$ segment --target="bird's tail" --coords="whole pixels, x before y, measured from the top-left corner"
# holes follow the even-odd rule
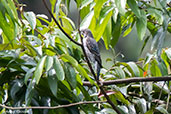
[[[97,80],[99,80],[100,73],[101,65],[100,66],[97,62],[97,70],[96,68],[97,72],[96,70],[97,74]]]

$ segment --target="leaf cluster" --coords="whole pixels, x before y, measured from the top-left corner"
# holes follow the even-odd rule
[[[32,11],[26,12],[23,9],[24,5],[19,3],[17,0],[1,0],[0,3],[0,84],[0,103],[5,105],[17,107],[22,106],[54,106],[68,104],[83,101],[88,101],[105,100],[104,96],[99,92],[99,88],[93,87],[89,88],[83,86],[83,81],[87,80],[96,85],[91,73],[87,65],[80,47],[68,39],[55,23],[54,20],[49,21],[48,17],[43,14],[36,14]],[[129,34],[134,26],[136,26],[139,39],[144,41],[143,50],[147,43],[149,38],[153,40],[151,45],[152,49],[157,49],[154,53],[150,54],[136,62],[122,62],[116,61],[110,69],[102,68],[101,73],[101,77],[104,81],[109,80],[120,79],[132,77],[147,77],[164,76],[171,73],[171,48],[162,48],[166,32],[171,32],[170,19],[170,8],[165,1],[155,0],[149,3],[148,1],[127,0],[75,0],[77,7],[80,11],[80,19],[81,17],[80,29],[89,28],[92,32],[97,42],[102,38],[107,49],[114,47],[121,36],[125,36]],[[147,83],[137,83],[114,85],[106,86],[105,90],[111,101],[115,104],[122,114],[145,114],[162,113],[166,114],[171,112],[169,100],[170,100],[170,82],[163,82]],[[51,10],[53,14],[66,33],[73,38],[76,42],[80,42],[80,38],[76,27],[73,21],[68,16],[68,12],[70,0],[63,1],[50,0],[51,6]],[[50,113],[54,114],[58,113],[75,114],[83,112],[86,113],[116,113],[108,103],[103,103],[99,104],[84,104],[71,107],[51,110],[44,109],[42,110],[28,110],[32,113]],[[150,30],[150,36],[145,38],[146,30]],[[9,109],[0,108],[1,114]]]

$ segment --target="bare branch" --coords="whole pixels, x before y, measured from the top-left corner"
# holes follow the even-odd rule
[[[50,107],[46,106],[36,106],[30,107],[32,106],[28,107],[12,107],[0,104],[0,107],[7,109],[14,110],[29,109],[55,109],[69,107],[77,105],[85,104],[89,104],[102,103],[106,103],[106,101],[84,101],[84,102],[70,103],[72,104],[62,105]]]
[[[171,75],[167,75],[169,76],[157,77],[147,77],[145,78],[137,77],[125,79],[119,79],[115,80],[105,81],[101,82],[103,86],[104,85],[108,85],[121,84],[127,83],[140,82],[151,82],[166,81],[171,81]],[[91,82],[85,82],[87,81],[83,82],[83,85],[86,86],[93,86],[89,83]]]
[[[45,1],[46,0],[42,0],[46,8],[53,19],[61,31],[74,43],[80,46],[81,46],[83,45],[77,42],[66,33],[60,25],[56,19],[53,15],[51,11],[48,7]]]

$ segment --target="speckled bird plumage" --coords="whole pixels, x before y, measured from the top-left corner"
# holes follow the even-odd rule
[[[94,70],[96,71],[97,75],[97,80],[99,80],[100,70],[102,68],[101,61],[100,53],[98,45],[91,32],[89,29],[83,29],[85,30],[81,30],[81,34],[84,36],[83,41],[83,45],[87,56],[89,60],[92,64]]]

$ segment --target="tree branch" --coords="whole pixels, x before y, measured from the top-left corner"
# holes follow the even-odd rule
[[[119,84],[123,84],[127,83],[128,85],[128,83],[139,82],[150,82],[165,81],[171,81],[171,75],[167,75],[169,76],[157,77],[147,77],[145,78],[137,77],[125,79],[120,79],[107,81],[101,82],[103,85],[110,85]],[[94,86],[90,84],[91,83],[86,81],[82,83],[84,84],[82,85],[87,86]]]
[[[81,35],[80,28],[80,26],[78,28],[78,29],[81,40],[82,46],[81,46],[86,59],[88,65],[92,74],[98,85],[102,93],[107,100],[107,101],[118,114],[122,114],[120,112],[114,104],[110,99],[108,95],[107,95],[105,91],[101,85],[102,84],[98,81],[100,80],[97,80],[97,77],[95,73],[89,60],[87,55],[86,54],[85,49],[83,45],[83,39]],[[79,19],[77,20],[79,20],[79,24],[77,25],[80,25],[80,17],[79,15]],[[79,13],[80,14],[80,10]]]
[[[46,106],[38,106],[24,107],[12,107],[0,104],[0,107],[7,109],[14,110],[29,109],[53,109],[64,108],[73,106],[78,105],[85,104],[89,104],[102,103],[106,103],[106,101],[84,101],[84,102],[70,103],[72,104],[62,105],[50,107]]]
[[[83,44],[82,46],[83,42],[82,37],[80,33],[80,30],[78,30],[80,35],[82,44],[81,44],[72,39],[69,35],[65,32],[57,21],[55,17],[54,17],[52,13],[48,7],[45,1],[46,0],[43,0],[43,2],[46,8],[53,19],[59,28],[71,41],[80,46],[81,46],[82,49],[84,54],[87,61],[88,67],[89,65],[90,70],[94,77],[98,85],[101,85],[99,81],[97,80],[96,75],[92,67],[90,62],[89,61],[87,56],[85,52],[85,50],[83,46]],[[102,86],[99,86],[99,87],[101,91],[104,95],[107,100],[107,101],[118,114],[121,114],[119,111],[110,99],[109,96],[108,97]]]
[[[77,42],[67,34],[57,21],[55,17],[53,15],[51,11],[48,7],[45,1],[46,0],[42,0],[46,8],[53,19],[61,31],[74,43],[80,46],[81,46],[83,45]]]

